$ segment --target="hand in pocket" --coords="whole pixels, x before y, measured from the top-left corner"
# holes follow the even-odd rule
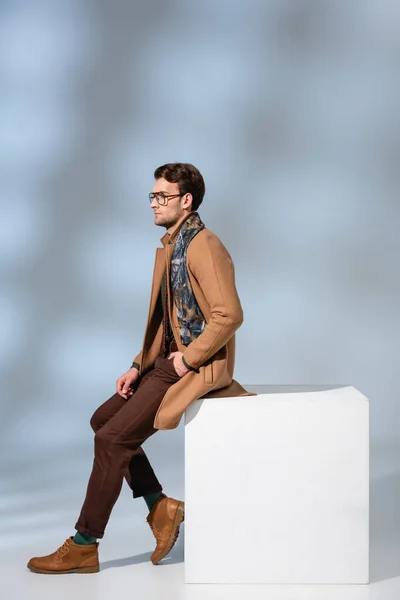
[[[168,360],[173,360],[173,365],[176,372],[179,376],[180,377],[182,377],[187,374],[190,370],[184,365],[182,360],[183,354],[182,352],[176,351],[177,352],[173,352],[168,356]]]

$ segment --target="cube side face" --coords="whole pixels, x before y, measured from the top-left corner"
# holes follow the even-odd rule
[[[346,388],[346,393],[330,396],[325,393],[264,395],[242,398],[212,398],[198,401],[185,426],[185,581],[189,583],[368,583],[369,543],[369,405],[352,388]]]

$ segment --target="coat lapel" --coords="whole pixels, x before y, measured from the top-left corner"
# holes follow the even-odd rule
[[[148,323],[149,323],[155,309],[158,296],[160,292],[162,279],[165,268],[165,248],[157,248],[156,253],[155,263],[153,277],[152,289],[150,306],[149,313]]]

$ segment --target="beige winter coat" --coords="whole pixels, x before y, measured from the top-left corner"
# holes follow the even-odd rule
[[[174,244],[181,225],[191,212],[178,222],[171,234],[167,233],[160,239],[164,247],[156,249],[156,254],[148,318],[142,350],[133,360],[140,365],[140,373],[153,365],[160,352],[162,340],[162,308],[159,298],[163,274],[166,266],[169,304],[168,308],[171,324],[179,351],[183,352],[183,357],[187,364],[198,371],[190,371],[168,389],[161,403],[154,420],[154,429],[172,429],[177,427],[185,410],[192,401],[201,397],[251,395],[233,379],[235,352],[235,332],[243,321],[243,312],[235,285],[233,262],[227,250],[215,234],[206,228],[200,231],[191,241],[187,250],[187,268],[194,295],[206,321],[206,325],[200,336],[187,346],[182,345],[179,332],[179,326],[170,288],[170,263]]]

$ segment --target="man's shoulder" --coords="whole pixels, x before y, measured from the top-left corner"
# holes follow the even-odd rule
[[[208,246],[215,247],[219,246],[225,248],[224,244],[218,236],[212,231],[209,228],[205,227],[197,233],[194,237],[189,245],[189,249],[192,245],[192,249]]]
[[[189,245],[187,251],[187,256],[189,260],[197,259],[201,258],[205,260],[208,256],[218,258],[218,256],[223,257],[230,256],[227,249],[219,237],[212,231],[205,227],[196,234]]]

